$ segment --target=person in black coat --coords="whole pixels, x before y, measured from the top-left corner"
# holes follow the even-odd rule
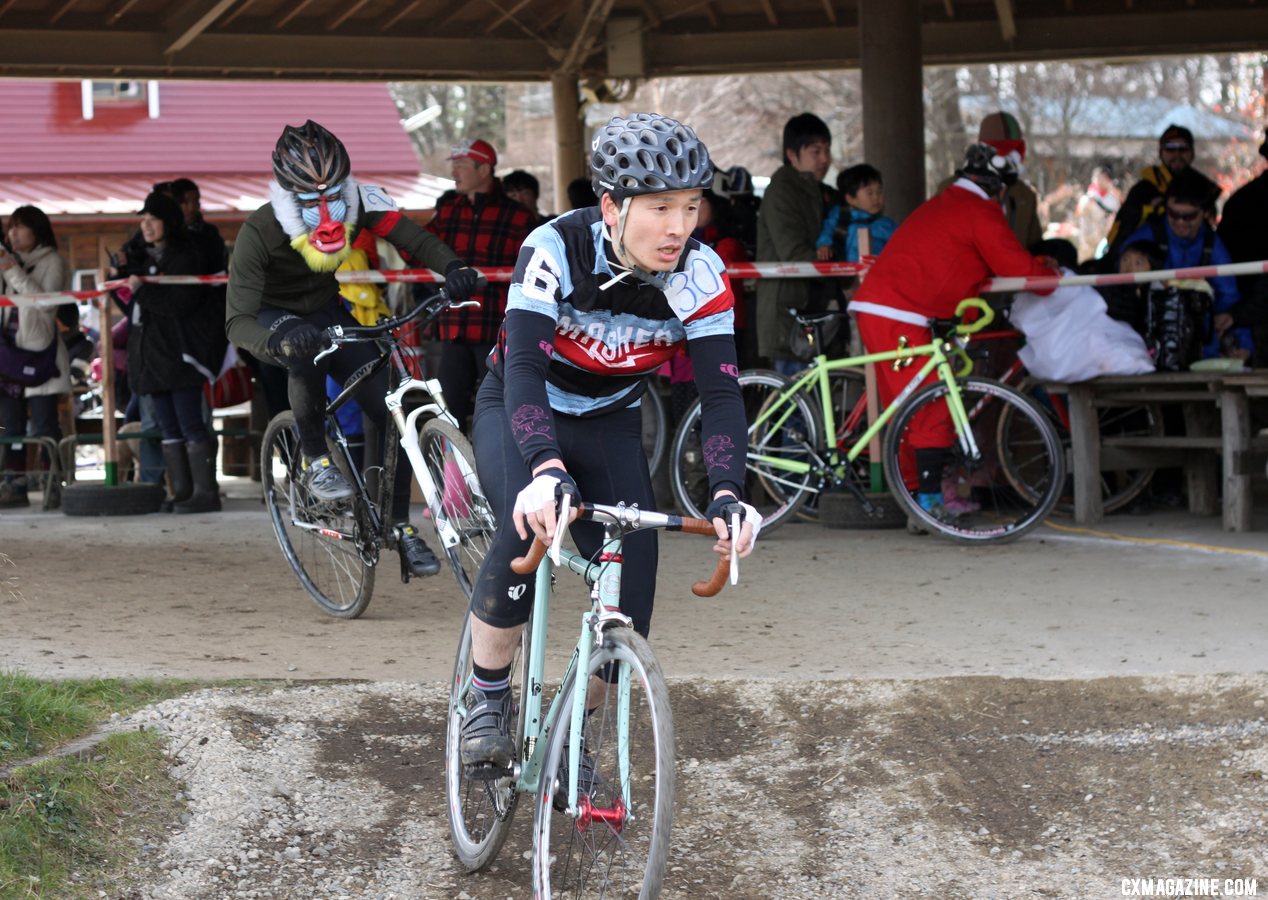
[[[154,191],[147,197],[140,215],[141,246],[130,242],[127,260],[118,260],[111,274],[127,276],[132,295],[127,302],[130,325],[128,339],[128,377],[131,391],[151,398],[162,435],[163,458],[172,484],[171,505],[177,513],[219,511],[221,507],[215,475],[216,444],[203,415],[203,385],[214,380],[224,354],[223,313],[206,286],[142,282],[143,275],[204,275],[207,266],[186,228],[180,206],[168,195]]]

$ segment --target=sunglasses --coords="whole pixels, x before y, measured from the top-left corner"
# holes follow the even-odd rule
[[[1174,221],[1185,222],[1195,221],[1201,214],[1200,210],[1187,213],[1178,213],[1168,209],[1166,214],[1168,218]]]
[[[1192,151],[1192,146],[1185,142],[1167,142],[1162,145],[1162,150],[1173,151]]]

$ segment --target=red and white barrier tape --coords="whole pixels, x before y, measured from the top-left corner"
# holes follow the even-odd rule
[[[1220,276],[1233,276],[1268,272],[1268,260],[1145,272],[1096,275],[1072,275],[1057,277],[1001,277],[988,280],[977,289],[982,292],[1010,292],[1076,285],[1115,285],[1184,279],[1202,279]],[[871,265],[872,257],[858,263],[836,262],[760,262],[731,264],[726,271],[733,279],[752,279],[826,277],[846,277],[865,273]],[[94,290],[0,296],[0,306],[49,306],[91,299],[128,284],[126,279],[117,279],[104,283]],[[341,283],[433,283],[443,281],[443,276],[428,269],[336,272],[335,277]],[[229,276],[221,274],[197,276],[146,276],[142,280],[148,283],[179,284],[226,284]],[[491,282],[509,282],[514,271],[510,267],[480,269]]]

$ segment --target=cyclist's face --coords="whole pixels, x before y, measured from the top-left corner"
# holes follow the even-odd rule
[[[672,271],[680,258],[686,241],[696,227],[702,195],[701,189],[666,192],[632,198],[626,221],[623,240],[626,251],[637,265],[650,271]],[[604,218],[614,234],[620,207],[605,193],[602,203]]]

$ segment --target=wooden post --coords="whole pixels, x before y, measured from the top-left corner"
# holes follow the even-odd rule
[[[1223,526],[1225,531],[1242,532],[1251,530],[1251,517],[1252,503],[1250,475],[1240,473],[1240,458],[1250,450],[1251,440],[1249,421],[1249,401],[1242,389],[1223,386],[1219,396],[1221,411],[1223,447]]]
[[[101,372],[103,453],[105,464],[105,485],[112,486],[118,484],[116,431],[115,422],[115,399],[113,353],[111,325],[112,299],[108,292],[99,296],[99,355],[101,359]],[[97,283],[101,285],[106,279],[105,270],[98,270]]]
[[[1074,485],[1075,521],[1079,524],[1093,524],[1103,519],[1103,503],[1100,468],[1100,445],[1099,422],[1093,402],[1093,389],[1088,385],[1070,384],[1068,392]]]
[[[1196,448],[1187,450],[1184,471],[1190,512],[1201,515],[1216,515],[1219,511],[1219,460],[1207,449]],[[1218,429],[1215,423],[1215,411],[1207,402],[1186,402],[1181,404],[1187,437],[1215,437]]]
[[[567,188],[569,183],[585,174],[585,168],[583,164],[585,150],[582,123],[583,105],[579,97],[577,72],[556,72],[551,75],[551,80],[555,137],[554,174],[556,198],[556,207],[560,213],[569,210]]]

